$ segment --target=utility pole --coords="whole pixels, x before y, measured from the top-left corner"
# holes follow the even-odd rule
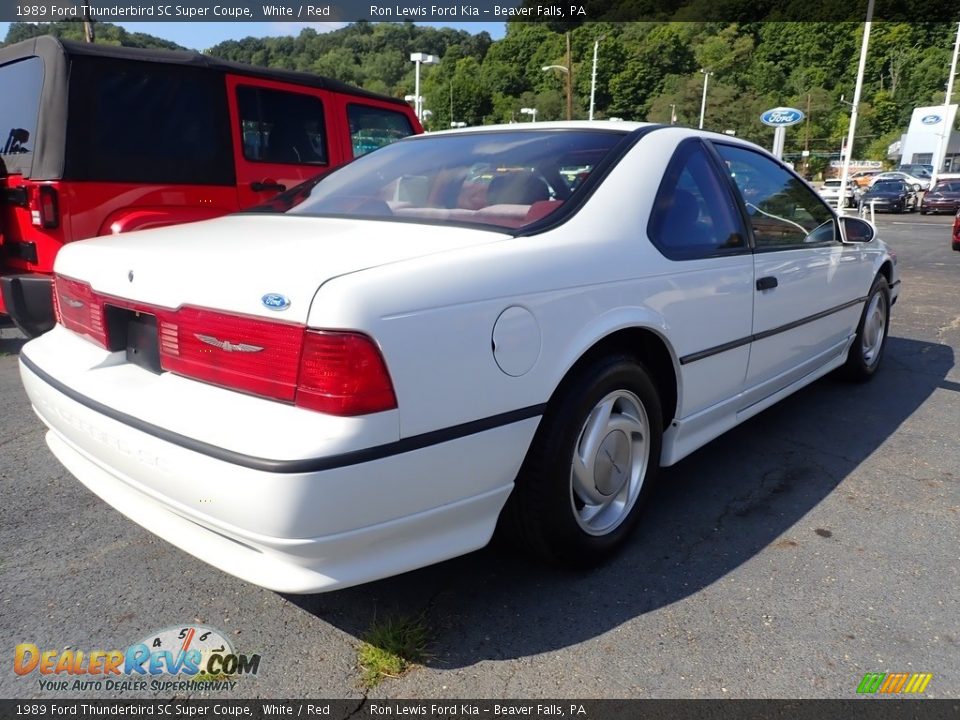
[[[85,40],[88,43],[95,43],[95,36],[94,23],[90,15],[89,8],[89,4],[83,4],[83,17]]]
[[[572,120],[572,69],[571,47],[570,32],[566,31],[566,66],[567,70],[566,79],[566,118],[568,121]]]
[[[804,161],[804,176],[808,176],[809,164],[809,135],[810,117],[811,97],[811,93],[808,92],[805,121]]]

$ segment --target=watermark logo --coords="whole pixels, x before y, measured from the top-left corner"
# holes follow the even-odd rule
[[[234,688],[239,676],[256,676],[260,669],[261,655],[238,653],[227,637],[215,628],[199,625],[186,625],[166,629],[153,633],[123,649],[92,650],[68,649],[60,650],[42,649],[35,643],[20,643],[15,647],[13,669],[17,676],[36,676],[41,690],[68,691],[88,690],[111,691],[146,690],[162,691],[177,690],[229,690]]]
[[[859,694],[919,694],[925,691],[933,676],[931,673],[866,673],[855,691]]]

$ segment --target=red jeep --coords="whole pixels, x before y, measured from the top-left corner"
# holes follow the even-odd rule
[[[50,281],[55,255],[64,243],[89,237],[206,219],[264,203],[280,192],[389,142],[422,130],[411,108],[404,101],[367,92],[327,78],[298,72],[268,69],[214,59],[200,54],[76,43],[42,36],[0,49],[0,242],[0,319],[6,313],[26,335],[38,335],[54,326]]]

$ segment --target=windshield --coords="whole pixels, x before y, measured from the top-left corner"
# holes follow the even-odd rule
[[[873,190],[885,192],[891,192],[900,191],[903,187],[902,181],[896,180],[878,180],[873,187]]]
[[[324,177],[313,187],[299,189],[300,198],[292,198],[290,214],[301,215],[391,218],[443,223],[472,224],[518,229],[549,216],[570,199],[598,163],[626,136],[623,132],[588,130],[505,130],[422,136],[383,147]]]
[[[6,166],[8,172],[28,173],[36,140],[36,130],[38,121],[40,98],[43,80],[43,64],[39,57],[30,57],[0,67],[0,88],[3,88],[3,100],[0,104],[0,158]]]

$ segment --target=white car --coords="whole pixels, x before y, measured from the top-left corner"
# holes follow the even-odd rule
[[[366,582],[467,553],[487,544],[499,522],[546,559],[574,566],[595,565],[625,542],[659,466],[670,466],[712,439],[836,368],[864,380],[880,366],[899,281],[895,259],[865,220],[838,216],[803,180],[767,152],[740,139],[678,127],[597,122],[488,127],[417,136],[384,147],[254,212],[198,223],[67,244],[56,258],[57,327],[22,348],[22,379],[56,457],[86,486],[122,513],[176,546],[239,578],[280,591],[306,594]],[[558,170],[585,168],[574,189]]]
[[[840,196],[841,179],[828,179],[823,182],[818,190],[819,194],[833,206],[835,206]],[[857,185],[851,180],[849,180],[845,189],[845,198],[844,207],[853,208],[858,206],[860,194]]]
[[[929,189],[930,177],[918,177],[902,171],[893,171],[877,174],[871,181],[870,186],[872,186],[881,180],[903,180],[914,192],[925,191]]]

